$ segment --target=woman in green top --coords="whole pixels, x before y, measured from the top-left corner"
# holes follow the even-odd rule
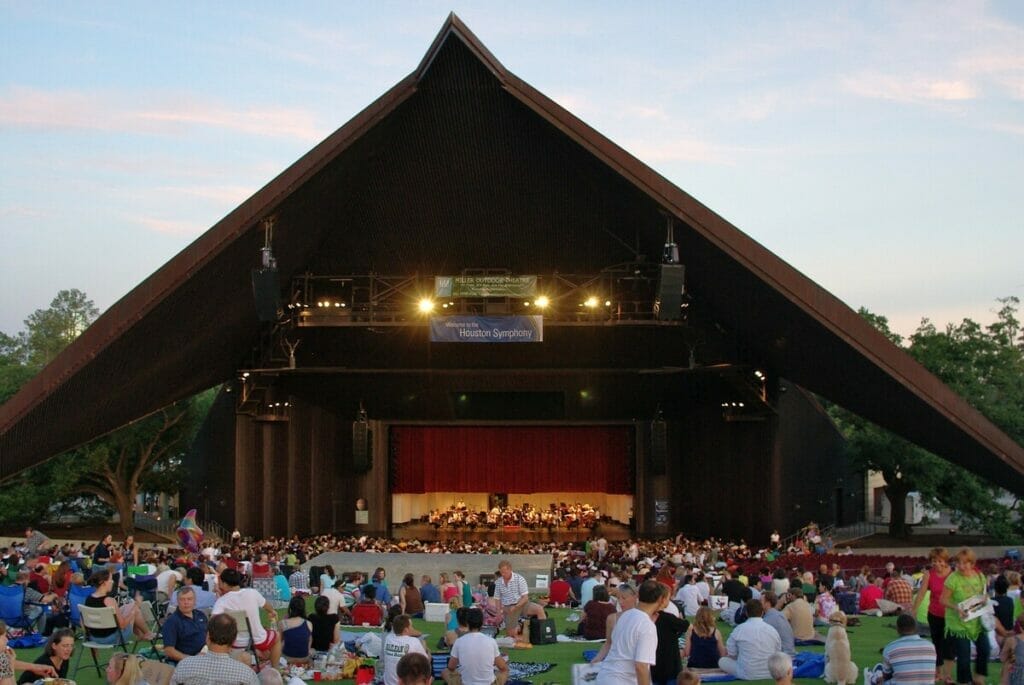
[[[942,594],[941,601],[946,608],[945,617],[946,636],[951,641],[956,655],[957,667],[957,682],[966,685],[972,683],[970,668],[971,644],[975,643],[976,649],[975,675],[973,682],[977,685],[984,685],[987,674],[990,649],[987,633],[982,627],[980,618],[965,620],[966,615],[958,606],[963,600],[979,595],[985,595],[986,587],[986,577],[975,568],[976,556],[970,548],[963,548],[956,555],[956,570],[947,576]]]

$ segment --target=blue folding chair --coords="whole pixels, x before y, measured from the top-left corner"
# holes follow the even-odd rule
[[[44,605],[27,602],[25,598],[25,589],[23,585],[15,584],[10,586],[0,586],[0,617],[9,627],[20,628],[33,632],[37,632],[35,624],[41,617],[42,613],[34,619],[29,617],[26,610],[30,606],[38,606],[41,610]]]
[[[94,590],[91,586],[85,586],[69,585],[67,601],[70,610],[69,615],[70,623],[73,629],[77,631],[82,628],[82,623],[79,606],[84,605],[87,597],[91,595]]]

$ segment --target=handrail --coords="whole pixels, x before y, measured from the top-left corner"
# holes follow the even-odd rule
[[[172,519],[157,519],[139,512],[134,512],[133,522],[136,527],[161,536],[173,541],[178,541],[177,533],[178,522]],[[215,521],[209,520],[198,525],[204,532],[204,539],[213,542],[230,540],[230,532],[223,526]]]

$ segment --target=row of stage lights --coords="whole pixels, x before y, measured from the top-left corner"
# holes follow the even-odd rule
[[[523,307],[534,307],[541,310],[545,309],[551,304],[548,297],[542,295],[531,301],[523,301]],[[430,298],[420,298],[417,307],[420,312],[425,314],[434,311],[437,302]],[[315,303],[316,307],[321,309],[342,308],[347,308],[347,303],[343,301],[320,300]],[[590,309],[598,309],[602,303],[596,296],[590,296],[585,301],[578,303],[579,307]],[[287,309],[303,308],[308,309],[312,305],[299,303],[289,303]],[[447,309],[456,305],[450,301],[441,305],[441,309]],[[612,306],[612,300],[605,300],[603,304],[606,308]]]
[[[531,301],[523,301],[523,307],[534,307],[541,310],[546,309],[550,304],[550,299],[546,296],[542,295]],[[418,303],[418,308],[420,312],[425,314],[434,311],[437,302],[430,298],[421,298]],[[601,306],[601,301],[595,296],[591,296],[577,306],[589,309],[596,309]],[[441,305],[442,309],[456,306],[454,302],[448,302]],[[604,307],[612,307],[612,300],[604,300]]]

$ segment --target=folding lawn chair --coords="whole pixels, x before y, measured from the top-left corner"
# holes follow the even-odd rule
[[[259,660],[252,632],[252,627],[247,614],[245,611],[226,611],[225,613],[232,617],[236,621],[237,629],[236,643],[244,640],[246,643],[244,650],[250,652],[253,664],[258,664]]]
[[[85,650],[89,649],[99,677],[104,678],[103,671],[97,657],[97,650],[114,650],[119,649],[126,653],[130,653],[117,622],[117,617],[114,609],[109,607],[88,607],[84,605],[78,605],[77,609],[80,615],[85,637],[77,657],[72,677],[76,680],[82,654]],[[117,638],[115,643],[103,643],[95,641],[94,630],[114,629]]]

